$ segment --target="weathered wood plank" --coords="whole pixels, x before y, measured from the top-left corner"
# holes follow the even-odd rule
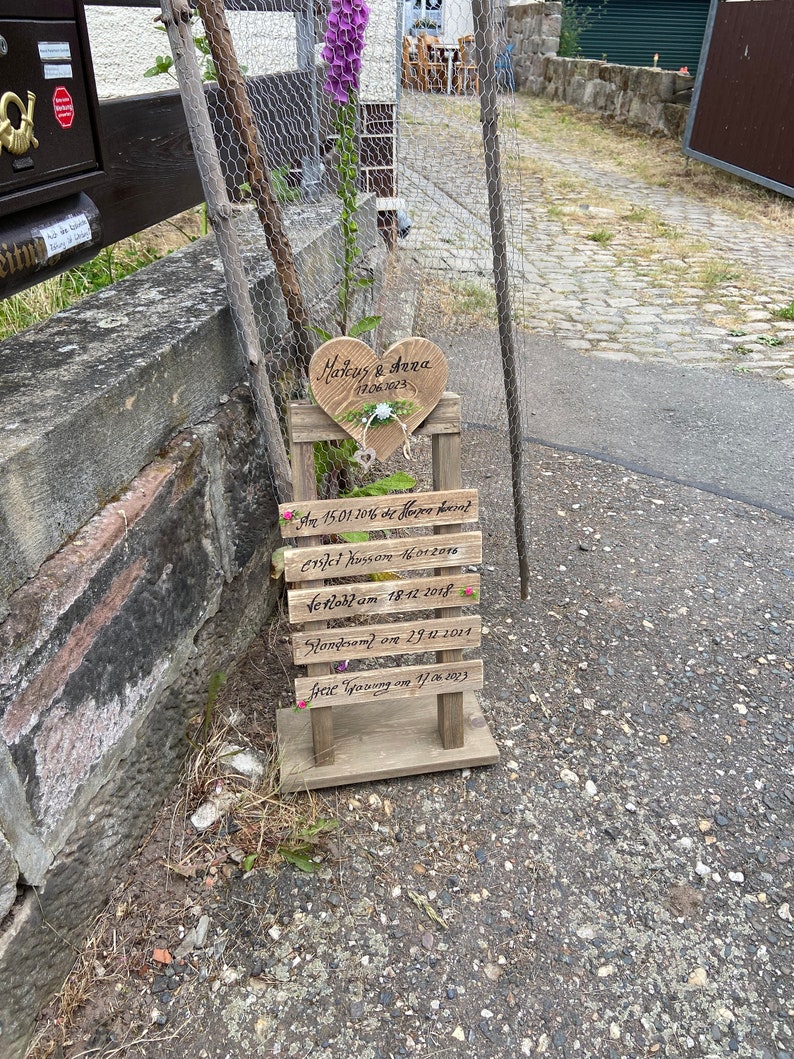
[[[482,555],[482,540],[479,532],[446,535],[443,541],[436,537],[407,537],[370,541],[360,544],[333,545],[305,548],[293,548],[285,550],[285,574],[288,581],[310,581],[329,578],[333,579],[379,572],[440,568],[480,562]]]
[[[292,639],[294,662],[299,665],[314,663],[322,659],[330,659],[334,661],[363,658],[374,658],[436,650],[452,644],[458,649],[477,647],[481,642],[481,621],[479,617],[437,618],[428,621],[385,624],[328,630],[323,632],[294,633]]]
[[[290,402],[289,407],[291,419],[291,441],[296,442],[330,440],[343,440],[351,436],[321,408],[308,402]],[[460,431],[460,396],[447,390],[442,396],[438,404],[423,422],[413,432],[419,435],[429,435],[454,433]]]
[[[433,485],[437,489],[460,489],[462,485],[461,446],[461,434],[434,436],[432,442]],[[462,706],[463,698],[459,690],[439,694],[437,700],[438,731],[443,745],[446,749],[461,747],[464,739]],[[436,662],[461,662],[463,656],[461,651],[454,649],[440,649],[436,655]],[[451,525],[436,525],[433,534],[444,536],[459,532],[461,526]],[[459,608],[444,616],[458,616],[462,613]],[[462,567],[453,572],[463,574]]]
[[[483,665],[479,659],[466,662],[403,667],[338,674],[326,677],[314,676],[295,679],[296,700],[307,702],[309,709],[368,702],[387,697],[393,699],[410,698],[439,692],[440,688],[453,687],[468,691],[482,689]]]
[[[377,700],[363,709],[338,710],[336,720],[335,764],[315,768],[312,747],[310,717],[288,710],[278,710],[276,715],[280,756],[281,788],[284,792],[320,788],[495,763],[499,758],[499,752],[477,702],[477,696],[472,692],[463,697],[465,744],[461,749],[444,750],[435,730],[434,696],[399,701]]]
[[[476,573],[457,576],[443,576],[379,582],[367,582],[289,590],[288,595],[289,621],[293,624],[315,620],[319,617],[330,619],[371,616],[390,613],[407,613],[448,606],[473,605],[479,601],[480,577]],[[468,587],[472,590],[470,595],[462,595]]]
[[[391,495],[384,497],[365,497],[311,502],[282,504],[279,508],[282,536],[287,538],[321,534],[381,529],[431,526],[475,522],[478,517],[478,490],[445,491]]]
[[[317,484],[314,451],[314,445],[306,443],[294,446],[291,455],[294,495],[296,500],[310,502],[317,498]],[[334,760],[334,730],[331,706],[312,711],[312,728],[315,765],[331,765]],[[330,662],[317,660],[307,666],[307,674],[311,677],[324,676],[332,672]],[[304,631],[320,633],[328,627],[324,615],[318,615],[315,620],[307,622]],[[318,544],[320,538],[310,538],[303,539],[300,545],[305,548]]]

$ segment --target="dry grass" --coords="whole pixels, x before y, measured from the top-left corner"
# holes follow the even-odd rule
[[[450,282],[439,280],[430,280],[421,288],[416,318],[422,321],[423,330],[443,330],[452,331],[479,326],[496,319],[495,295],[492,285],[470,281]]]
[[[588,155],[615,171],[720,207],[743,219],[752,219],[789,234],[794,234],[794,202],[789,198],[741,179],[714,167],[685,158],[677,141],[662,137],[651,137],[624,126],[606,122],[596,115],[586,113],[569,106],[526,95],[516,95],[516,127],[523,136],[561,151]]]

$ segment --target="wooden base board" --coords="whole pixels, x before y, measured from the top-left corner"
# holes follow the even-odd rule
[[[285,709],[277,711],[277,728],[281,761],[281,790],[286,792],[321,788],[496,763],[499,757],[499,752],[478,704],[475,693],[465,694],[463,702],[465,742],[463,747],[446,751],[442,748],[437,729],[436,696],[384,701],[334,710],[335,760],[334,764],[318,767],[314,765],[310,716]]]

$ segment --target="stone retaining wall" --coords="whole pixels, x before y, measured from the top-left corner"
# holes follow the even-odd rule
[[[513,57],[517,87],[535,95],[566,103],[645,132],[681,138],[685,128],[694,80],[691,76],[659,69],[621,66],[595,60],[564,58],[556,55],[559,42],[561,2],[515,4],[507,8],[506,37],[514,46]]]
[[[0,437],[0,962],[0,1056],[22,1057],[36,1010],[63,981],[89,924],[108,896],[115,868],[141,842],[186,753],[186,721],[203,707],[211,674],[227,668],[255,636],[275,604],[275,587],[269,576],[270,554],[278,535],[266,457],[245,383],[246,368],[233,334],[220,267],[211,237],[171,256],[0,346],[2,430]],[[336,224],[318,208],[314,228],[303,221],[293,240],[299,268],[330,300],[335,292],[340,244]],[[359,218],[363,245],[374,268],[383,265],[372,200]],[[263,298],[283,307],[265,249],[258,284]],[[277,323],[264,348],[279,349],[283,329]]]

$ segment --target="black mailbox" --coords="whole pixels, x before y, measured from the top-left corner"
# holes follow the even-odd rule
[[[87,194],[102,174],[97,101],[82,4],[77,0],[0,0],[0,295],[11,293],[41,279],[41,272],[56,272],[93,256],[102,241],[99,213]]]

